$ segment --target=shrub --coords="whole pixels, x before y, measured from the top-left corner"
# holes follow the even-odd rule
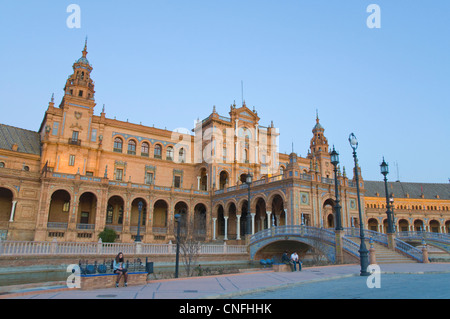
[[[117,236],[117,234],[115,230],[106,228],[97,236],[100,238],[101,238],[103,243],[112,243],[116,240]]]

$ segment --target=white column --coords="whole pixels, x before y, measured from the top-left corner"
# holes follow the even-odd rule
[[[271,227],[271,222],[272,224],[271,217],[271,211],[266,211],[268,224],[268,229],[272,228]]]
[[[201,176],[199,176],[197,177],[198,183],[198,190],[200,190],[200,184]]]
[[[206,191],[209,191],[209,181],[208,174],[206,174],[206,182],[207,180],[206,185]]]
[[[10,220],[8,221],[13,222],[14,220],[15,210],[17,202],[18,201],[12,201],[12,206],[10,216]]]
[[[225,229],[224,232],[224,240],[228,240],[228,235],[227,237],[228,233],[227,235],[228,231],[228,216],[224,216]]]
[[[255,217],[256,213],[252,213],[250,214],[251,216],[251,220],[252,218],[251,222],[252,230],[251,228],[252,234],[252,236],[255,232]]]
[[[236,226],[237,232],[237,238],[235,239],[239,240],[241,239],[240,236],[240,221],[241,215],[236,215],[237,219],[237,226],[236,224],[237,228]]]
[[[217,218],[212,218],[213,222],[213,240],[216,240],[216,222]]]

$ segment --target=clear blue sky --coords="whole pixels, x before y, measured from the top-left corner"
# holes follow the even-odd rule
[[[241,80],[244,84],[244,98],[248,107],[256,109],[264,127],[272,120],[280,132],[280,152],[290,152],[292,141],[296,152],[303,156],[307,155],[317,108],[328,142],[335,145],[340,154],[341,163],[350,175],[353,167],[352,151],[347,140],[352,131],[359,140],[358,157],[364,179],[383,180],[378,168],[383,155],[390,166],[389,180],[397,180],[397,162],[401,181],[447,183],[450,176],[449,120],[450,116],[450,0],[418,1],[345,0],[272,1],[256,0],[122,1],[23,1],[1,0],[0,5],[1,72],[0,83],[0,123],[37,131],[53,92],[58,105],[62,97],[65,81],[72,71],[72,63],[81,56],[85,36],[88,36],[88,58],[94,69],[92,75],[96,85],[96,114],[106,105],[106,117],[174,130],[178,128],[192,129],[195,119],[207,117],[215,104],[218,112],[227,117],[232,102],[241,103]],[[381,7],[381,29],[368,29],[366,7],[373,2]],[[81,7],[81,28],[67,28],[66,21],[71,13],[65,11],[72,2]]]

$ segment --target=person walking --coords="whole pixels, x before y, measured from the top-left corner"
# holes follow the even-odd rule
[[[113,267],[113,269],[114,273],[118,274],[116,282],[116,287],[119,287],[119,283],[122,276],[123,274],[124,278],[124,286],[127,287],[127,279],[128,277],[127,270],[124,266],[124,259],[123,254],[124,253],[120,252],[119,253],[114,260]]]

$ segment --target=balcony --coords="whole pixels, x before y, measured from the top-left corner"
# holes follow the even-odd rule
[[[80,146],[81,145],[81,141],[82,140],[78,139],[69,138],[68,141],[69,144],[72,145]]]

